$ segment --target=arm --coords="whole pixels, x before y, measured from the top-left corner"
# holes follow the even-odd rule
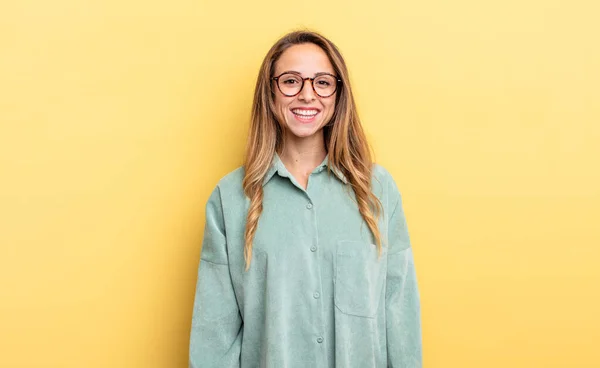
[[[412,252],[405,218],[400,196],[399,196],[389,221],[389,230],[388,237],[389,241],[386,295],[386,319],[387,337],[388,367],[397,368],[422,368],[421,330],[420,315],[420,301]]]
[[[206,220],[201,257],[196,288],[189,348],[189,368],[231,368],[239,366],[243,326],[229,271],[224,222],[219,189],[217,186],[210,197],[206,206]]]

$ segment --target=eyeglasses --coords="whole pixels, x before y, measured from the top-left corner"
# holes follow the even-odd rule
[[[313,78],[302,78],[299,74],[288,72],[286,72],[276,77],[271,78],[276,81],[278,88],[282,94],[288,97],[293,97],[299,94],[302,90],[304,86],[304,83],[307,79],[311,81],[312,88],[317,95],[323,98],[330,97],[336,92],[338,84],[343,82],[334,75],[327,73],[323,73]]]

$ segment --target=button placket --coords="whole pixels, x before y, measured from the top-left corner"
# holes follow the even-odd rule
[[[324,331],[324,325],[322,319],[323,318],[322,314],[321,285],[321,278],[319,266],[321,256],[317,253],[319,241],[318,236],[317,212],[311,198],[308,196],[305,206],[306,210],[311,212],[305,213],[305,216],[312,218],[313,224],[312,228],[314,232],[312,238],[312,244],[309,245],[310,252],[315,254],[311,259],[311,267],[315,267],[316,282],[312,293],[307,295],[312,295],[313,301],[311,308],[313,307],[315,320],[313,325],[317,328],[314,330],[315,336],[315,342],[320,345],[324,344],[324,339],[323,335]],[[324,350],[321,351],[324,355]]]

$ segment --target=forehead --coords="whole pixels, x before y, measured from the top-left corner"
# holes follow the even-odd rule
[[[310,43],[305,44],[295,45],[290,47],[282,53],[275,66],[275,74],[277,75],[285,71],[295,71],[299,72],[304,76],[311,76],[319,72],[335,73],[333,67],[326,53],[317,45]]]

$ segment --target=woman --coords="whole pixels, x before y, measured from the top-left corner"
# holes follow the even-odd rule
[[[412,254],[400,194],[392,177],[382,166],[372,163],[368,144],[358,117],[344,60],[334,44],[317,33],[303,31],[287,34],[273,46],[263,61],[256,85],[245,164],[221,179],[209,198],[206,208],[206,223],[194,307],[190,344],[190,368],[312,367],[421,367],[420,306]]]

